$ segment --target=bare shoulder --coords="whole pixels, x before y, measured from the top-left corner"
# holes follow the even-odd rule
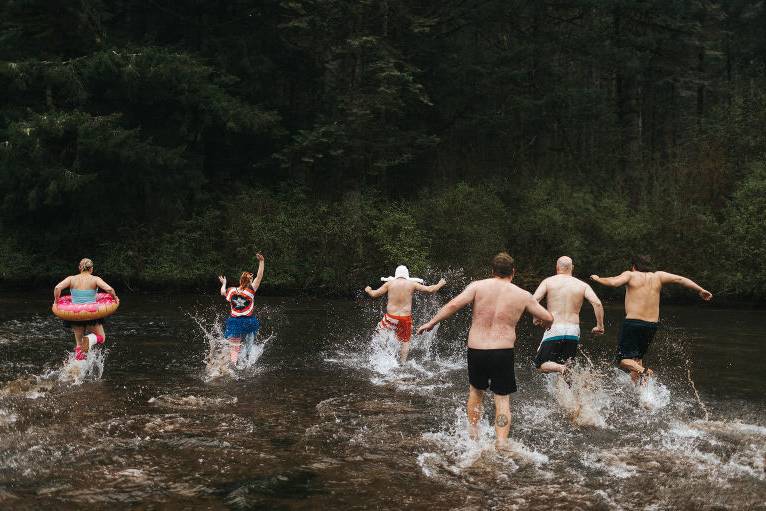
[[[491,278],[487,278],[489,279],[485,279],[473,281],[467,286],[467,288],[471,288],[472,287],[476,289],[482,288],[486,287],[491,286],[495,279]]]
[[[511,289],[513,292],[521,296],[526,299],[527,298],[532,299],[533,295],[528,291],[516,285],[517,284],[510,283]]]

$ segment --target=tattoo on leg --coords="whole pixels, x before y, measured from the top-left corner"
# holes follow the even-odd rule
[[[497,416],[496,421],[496,425],[501,428],[504,427],[508,426],[509,422],[509,418],[505,414],[501,414]]]

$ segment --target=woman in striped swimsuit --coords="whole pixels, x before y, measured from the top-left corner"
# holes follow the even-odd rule
[[[230,303],[230,317],[226,319],[225,337],[228,341],[231,364],[236,365],[241,349],[241,338],[250,334],[255,335],[261,326],[257,318],[253,316],[255,294],[261,283],[264,271],[264,256],[258,252],[256,256],[259,262],[257,274],[253,280],[253,273],[243,272],[240,278],[240,286],[227,288],[225,276],[218,276],[222,285],[220,291],[221,295]]]

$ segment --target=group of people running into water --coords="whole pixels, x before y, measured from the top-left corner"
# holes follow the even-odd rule
[[[571,257],[563,256],[556,261],[556,274],[543,280],[533,294],[512,283],[516,271],[513,257],[502,251],[491,260],[492,277],[472,282],[428,321],[416,329],[418,335],[427,332],[468,305],[472,306],[472,318],[467,345],[469,392],[467,407],[470,437],[477,438],[484,394],[488,388],[494,394],[496,443],[498,449],[507,449],[511,422],[510,394],[517,391],[514,363],[514,351],[517,324],[525,311],[532,315],[534,324],[545,328],[534,362],[538,370],[545,373],[559,372],[565,379],[575,358],[580,338],[579,314],[584,300],[588,300],[594,309],[596,325],[591,331],[595,335],[604,334],[604,310],[601,302],[589,284],[573,276],[574,265]],[[658,328],[661,288],[667,284],[677,284],[695,291],[705,301],[712,300],[712,294],[688,278],[663,271],[650,271],[650,262],[645,256],[633,256],[630,269],[608,279],[591,274],[593,282],[612,287],[625,287],[625,318],[620,329],[617,358],[619,368],[630,374],[634,383],[640,384],[652,375],[652,370],[645,366],[644,358]],[[412,299],[415,292],[436,293],[447,283],[443,278],[436,285],[426,286],[421,279],[410,277],[407,266],[398,266],[393,277],[382,277],[383,284],[376,290],[367,285],[365,292],[374,299],[387,294],[386,312],[376,327],[380,332],[391,331],[400,342],[400,361],[406,361],[413,332]],[[232,365],[238,362],[243,337],[257,334],[260,324],[254,313],[254,299],[264,274],[265,259],[259,252],[257,273],[243,272],[237,287],[226,287],[226,277],[220,276],[220,293],[230,305],[224,336],[227,341]],[[69,289],[74,303],[94,303],[98,288],[109,294],[119,303],[115,290],[100,278],[93,275],[93,262],[84,258],[79,265],[80,274],[66,278],[54,288],[54,305],[64,289]],[[90,347],[105,342],[103,319],[83,322],[66,322],[75,335],[75,359],[84,360]],[[547,308],[540,305],[545,300]]]

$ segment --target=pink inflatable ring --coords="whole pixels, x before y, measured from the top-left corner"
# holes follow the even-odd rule
[[[55,316],[67,321],[87,321],[99,319],[106,317],[114,313],[117,309],[119,305],[112,296],[106,293],[97,293],[96,302],[83,304],[72,304],[71,295],[61,296],[52,307],[52,311]]]

